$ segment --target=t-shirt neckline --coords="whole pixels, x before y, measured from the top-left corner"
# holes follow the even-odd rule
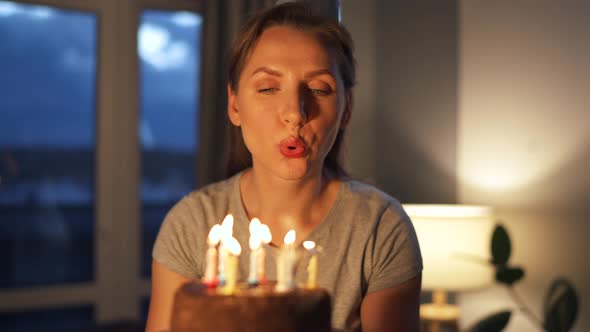
[[[314,228],[313,228],[304,241],[314,241],[317,245],[321,247],[321,242],[327,232],[328,232],[331,225],[333,223],[339,207],[344,199],[347,182],[341,180],[339,186],[336,197],[329,210],[320,223]],[[243,170],[234,176],[232,180],[232,204],[237,208],[237,216],[239,219],[248,221],[245,228],[249,235],[249,224],[250,219],[247,214],[244,207],[240,187],[240,179],[246,170]],[[271,246],[266,247],[273,251],[279,250],[279,247]]]

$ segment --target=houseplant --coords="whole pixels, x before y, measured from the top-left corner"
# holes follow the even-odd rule
[[[538,317],[524,302],[513,285],[522,280],[525,275],[524,268],[509,264],[512,247],[509,235],[506,229],[500,222],[496,224],[491,241],[491,259],[488,263],[493,265],[495,272],[495,281],[506,288],[510,296],[517,306],[517,310],[523,314],[541,331],[552,332],[567,332],[574,326],[578,313],[578,296],[571,282],[564,278],[557,278],[552,281],[545,296],[543,306],[543,318]],[[504,310],[485,317],[470,328],[468,332],[495,332],[502,331],[507,325],[512,314],[511,310]]]

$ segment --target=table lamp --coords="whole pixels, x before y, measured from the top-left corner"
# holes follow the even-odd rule
[[[491,207],[470,205],[403,204],[403,208],[412,220],[420,245],[423,261],[422,288],[432,291],[432,303],[420,305],[420,315],[422,319],[439,323],[449,322],[456,326],[459,318],[459,308],[447,302],[447,291],[464,291],[476,289],[491,284],[494,277],[492,267],[489,263],[490,259],[490,244],[493,227],[493,215]],[[435,331],[440,330],[440,324],[431,325],[431,329]]]

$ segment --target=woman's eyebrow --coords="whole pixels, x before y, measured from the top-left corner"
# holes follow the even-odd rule
[[[333,73],[328,69],[322,68],[323,69],[319,69],[308,72],[305,75],[305,79],[308,79],[313,77],[322,75],[327,74],[332,77],[334,77]]]
[[[258,73],[265,73],[273,76],[282,77],[283,75],[282,73],[278,71],[265,66],[261,66],[254,70],[251,75],[252,76],[256,75]],[[305,79],[308,79],[313,77],[322,75],[326,74],[331,76],[333,77],[334,76],[332,72],[328,69],[326,68],[320,68],[322,69],[313,70],[305,74]]]
[[[259,67],[253,71],[251,76],[253,76],[258,73],[261,72],[274,76],[280,77],[284,75],[278,71],[272,69],[264,66],[260,67]]]

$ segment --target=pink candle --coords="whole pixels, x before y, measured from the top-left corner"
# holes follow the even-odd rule
[[[209,287],[216,287],[218,282],[216,275],[217,265],[217,251],[216,247],[220,240],[221,232],[221,226],[217,224],[211,228],[209,233],[208,240],[208,249],[206,253],[206,267],[205,274],[203,279],[203,283]]]

